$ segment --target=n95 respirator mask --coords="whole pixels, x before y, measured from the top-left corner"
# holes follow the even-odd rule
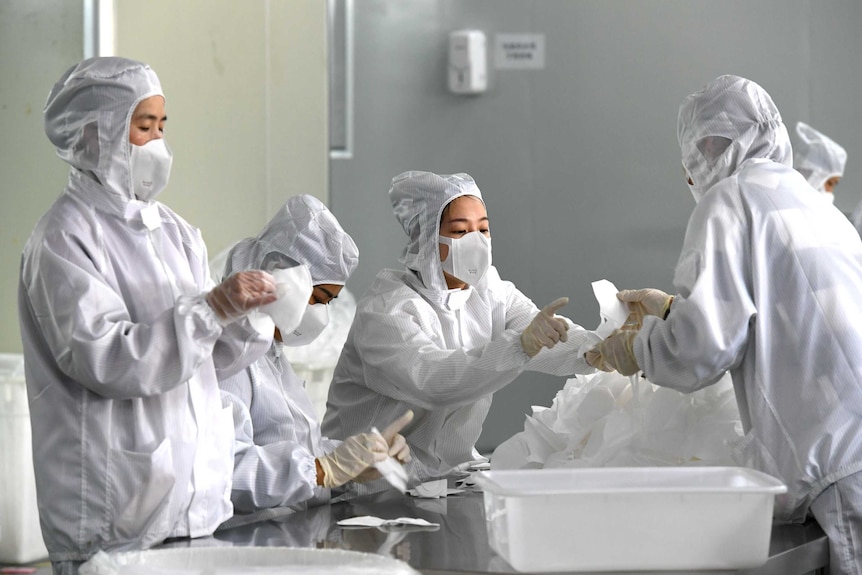
[[[130,159],[131,183],[132,191],[136,198],[142,201],[151,201],[166,188],[169,179],[172,163],[172,153],[164,139],[154,139],[142,146],[131,144]]]
[[[319,303],[306,306],[305,312],[299,325],[289,332],[281,331],[282,337],[282,341],[285,346],[296,347],[307,345],[316,339],[329,323],[328,305]]]
[[[451,238],[444,236],[439,236],[439,243],[449,246],[449,251],[446,259],[441,262],[443,270],[458,279],[470,285],[478,283],[490,267],[492,262],[491,239],[479,231],[465,233],[461,238]]]

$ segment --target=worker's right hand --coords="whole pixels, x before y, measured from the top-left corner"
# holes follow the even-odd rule
[[[243,317],[256,308],[275,301],[277,297],[274,278],[269,273],[259,270],[249,270],[234,273],[213,289],[206,296],[206,300],[223,324],[228,324]]]
[[[622,375],[628,376],[637,373],[640,369],[637,363],[633,349],[633,343],[639,332],[633,330],[617,329],[593,349],[585,353],[585,359],[588,364],[601,371],[611,371],[615,370]]]
[[[558,341],[567,341],[568,324],[565,320],[554,315],[556,311],[568,303],[568,297],[562,297],[553,301],[540,311],[522,333],[520,338],[523,350],[529,357],[533,357],[540,352],[542,348],[553,348]]]
[[[317,462],[322,472],[322,479],[319,483],[324,487],[331,488],[340,486],[356,478],[377,462],[385,460],[388,456],[389,446],[383,436],[379,433],[363,433],[346,438],[338,447],[327,455],[317,458]]]
[[[665,317],[673,300],[672,296],[658,289],[648,288],[649,289],[629,290],[622,290],[617,294],[617,298],[628,305],[629,313],[624,329],[640,329],[643,324],[643,318],[646,316],[655,316],[661,318]]]

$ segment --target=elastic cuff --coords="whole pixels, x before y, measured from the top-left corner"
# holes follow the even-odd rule
[[[666,320],[669,314],[674,300],[674,296],[670,296],[667,302],[665,311],[664,311],[662,319]]]

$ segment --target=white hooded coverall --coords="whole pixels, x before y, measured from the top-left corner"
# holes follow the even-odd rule
[[[318,420],[303,380],[298,377],[282,352],[283,345],[275,340],[265,356],[244,370],[219,382],[225,401],[233,407],[236,439],[234,480],[232,497],[236,510],[247,513],[264,508],[284,506],[297,507],[329,501],[329,490],[317,485],[315,458],[331,452],[340,442],[322,437]],[[230,251],[224,275],[247,269],[277,268],[286,258],[309,268],[313,285],[326,284],[343,285],[358,264],[358,248],[327,207],[311,195],[291,197],[257,237],[244,240]]]
[[[439,256],[439,231],[442,211],[452,200],[466,195],[483,198],[473,179],[465,174],[441,176],[425,172],[406,172],[394,178],[389,194],[394,212],[410,239],[401,259],[407,270],[383,269],[358,303],[355,318],[333,376],[322,430],[326,436],[342,438],[388,424],[410,408],[416,413],[403,432],[412,451],[411,471],[419,480],[441,476],[460,465],[480,458],[475,446],[494,394],[527,369],[562,376],[594,372],[577,352],[583,345],[600,341],[595,334],[569,322],[568,341],[543,350],[531,359],[523,351],[519,336],[540,310],[491,266],[479,283],[464,290],[447,288]],[[380,487],[369,484],[354,486],[359,492]]]
[[[862,330],[862,241],[842,213],[821,199],[791,165],[791,143],[779,113],[768,94],[754,82],[734,76],[721,76],[685,100],[680,109],[678,130],[683,166],[694,182],[693,192],[699,201],[690,218],[674,281],[678,294],[666,320],[648,316],[633,345],[637,362],[652,383],[690,392],[716,382],[727,369],[731,372],[745,435],[734,451],[737,462],[783,479],[789,492],[776,498],[775,513],[780,520],[803,521],[811,504],[826,487],[862,470]],[[853,502],[857,522],[862,501]],[[829,520],[817,517],[828,533]]]
[[[233,427],[230,407],[223,407],[217,383],[216,369],[226,375],[241,369],[265,352],[269,342],[236,322],[224,331],[204,297],[211,287],[205,246],[198,231],[161,203],[137,201],[130,190],[130,118],[139,101],[162,93],[157,76],[147,65],[121,58],[95,58],[71,67],[51,90],[44,113],[45,129],[59,156],[72,166],[65,190],[36,225],[23,251],[19,288],[19,314],[29,398],[38,503],[45,544],[58,571],[101,551],[147,548],[169,537],[208,535],[231,514],[230,491],[233,456]]]

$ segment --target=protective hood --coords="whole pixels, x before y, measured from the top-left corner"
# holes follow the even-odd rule
[[[820,191],[824,191],[823,186],[827,180],[833,177],[843,177],[847,154],[843,147],[822,133],[802,122],[798,122],[795,129],[798,137],[794,145],[794,155],[793,160],[794,168],[804,175],[811,186]]]
[[[54,86],[49,95],[44,110],[44,123],[46,135],[57,150],[57,155],[69,164],[127,200],[134,198],[131,188],[130,151],[129,132],[132,113],[141,100],[158,95],[164,97],[158,77],[148,65],[132,60],[116,57],[103,57],[85,60],[67,70]]]
[[[257,236],[240,241],[229,253],[225,270],[225,278],[234,272],[252,269],[270,270],[280,267],[290,267],[296,262],[308,266],[314,285],[329,284],[343,285],[358,265],[358,249],[352,238],[346,233],[332,213],[322,202],[310,195],[298,195],[290,198]]]
[[[444,278],[439,253],[439,231],[441,218],[444,208],[455,199],[462,196],[473,196],[483,201],[481,193],[471,176],[462,173],[451,175],[439,175],[428,172],[416,171],[407,171],[393,178],[389,196],[396,217],[410,239],[399,260],[409,269],[417,272],[426,288],[437,290],[449,290]]]
[[[723,75],[706,85],[704,89],[687,97],[680,107],[678,119],[678,137],[681,149],[683,167],[694,183],[692,191],[697,202],[716,183],[734,173],[744,161],[754,158],[766,159],[792,167],[792,155],[789,137],[778,110],[768,93],[755,82],[737,76]]]

